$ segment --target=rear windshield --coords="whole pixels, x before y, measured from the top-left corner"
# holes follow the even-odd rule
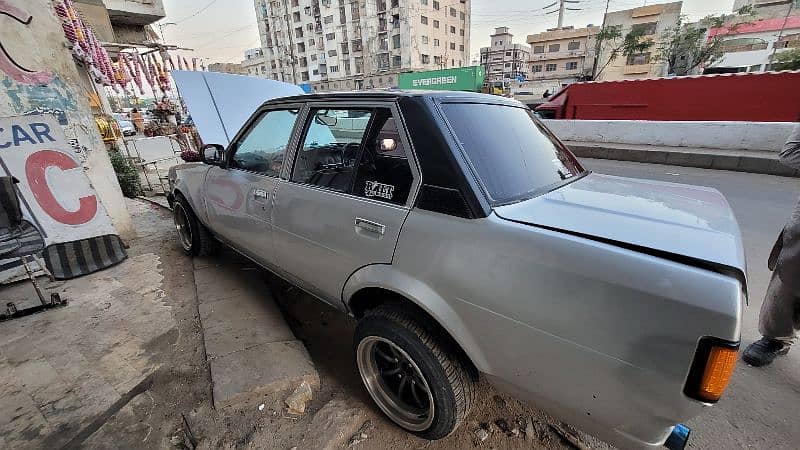
[[[542,125],[535,121],[530,110],[521,107],[487,104],[459,103],[444,103],[442,109],[460,144],[494,205],[510,203],[533,197],[557,188],[585,171],[576,158],[553,137]]]

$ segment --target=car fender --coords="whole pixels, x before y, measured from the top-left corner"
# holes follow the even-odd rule
[[[350,311],[350,301],[357,292],[365,288],[382,288],[401,295],[424,310],[451,336],[467,355],[479,371],[487,373],[492,373],[486,359],[472,334],[461,318],[442,296],[437,293],[432,287],[413,277],[396,269],[394,266],[385,264],[373,264],[361,268],[351,275],[343,289],[343,298],[346,306]]]
[[[200,163],[188,163],[174,166],[170,168],[168,178],[170,189],[170,193],[173,197],[179,192],[188,202],[199,221],[208,227],[207,214],[204,199],[204,186],[206,176],[211,166]]]

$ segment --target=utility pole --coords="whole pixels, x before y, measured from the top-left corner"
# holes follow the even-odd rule
[[[559,29],[563,27],[565,11],[580,11],[582,8],[573,8],[567,7],[567,4],[575,4],[580,3],[580,0],[559,0],[541,9],[545,10],[554,6],[558,4],[559,6],[557,10],[546,11],[545,14],[549,14],[558,13],[558,27]]]

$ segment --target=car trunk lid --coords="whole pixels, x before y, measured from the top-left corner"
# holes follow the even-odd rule
[[[605,242],[622,247],[646,250],[650,253],[681,261],[693,260],[736,269],[743,282],[746,272],[745,259],[739,226],[725,197],[718,191],[711,188],[590,173],[574,182],[546,194],[521,202],[495,207],[496,214],[504,219],[564,232]]]

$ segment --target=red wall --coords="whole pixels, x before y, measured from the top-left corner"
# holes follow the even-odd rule
[[[579,83],[571,85],[552,99],[552,106],[560,110],[557,118],[592,120],[711,121],[794,122],[800,115],[800,71],[784,72],[732,74],[636,80]],[[545,110],[549,103],[542,105]],[[563,106],[556,105],[563,101]]]

